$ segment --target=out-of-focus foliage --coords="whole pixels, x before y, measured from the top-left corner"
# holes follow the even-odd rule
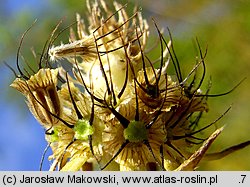
[[[208,46],[208,53],[206,57],[206,82],[212,76],[212,85],[211,94],[223,93],[229,90],[233,87],[245,77],[248,77],[235,91],[226,96],[215,98],[209,98],[210,110],[208,114],[204,115],[203,123],[208,123],[212,122],[232,104],[233,106],[231,112],[217,124],[218,126],[227,125],[225,129],[215,142],[210,151],[219,151],[230,146],[250,139],[250,127],[248,123],[250,119],[249,113],[250,107],[249,95],[250,87],[249,73],[250,67],[250,2],[246,0],[230,1],[208,1],[190,0],[192,1],[180,0],[176,1],[170,0],[158,0],[153,2],[150,0],[142,0],[134,1],[130,0],[127,8],[132,10],[134,6],[133,3],[137,4],[151,25],[152,35],[156,34],[153,24],[150,20],[152,16],[159,26],[164,28],[166,38],[168,38],[167,28],[168,26],[173,36],[174,46],[182,68],[187,75],[195,62],[195,57],[198,53],[195,38],[197,37],[203,50]],[[25,38],[21,52],[27,62],[35,68],[35,61],[29,49],[33,46],[38,56],[42,50],[43,46],[56,24],[62,19],[64,20],[61,28],[65,27],[75,21],[75,13],[77,12],[84,16],[86,9],[86,5],[85,0],[57,0],[45,1],[38,3],[34,0],[27,0],[23,1],[7,1],[1,2],[0,11],[0,74],[1,75],[0,96],[2,117],[1,128],[8,128],[10,122],[9,118],[15,117],[16,113],[27,115],[27,108],[22,101],[22,97],[9,87],[10,82],[14,80],[14,75],[2,64],[3,60],[12,66],[15,66],[15,57],[21,35],[32,23],[36,18],[37,21]],[[239,151],[220,160],[201,164],[200,170],[250,170],[250,163],[249,161],[250,149],[249,147]],[[0,140],[0,154],[4,153],[6,147],[12,141],[17,141],[20,136],[16,135],[12,131],[12,136],[7,140]],[[13,108],[13,116],[8,116],[4,113],[6,104]],[[67,30],[58,38],[57,45],[61,40],[67,41],[69,31]],[[21,125],[14,124],[17,128],[25,128]],[[26,129],[30,125],[39,125],[38,124],[25,124]],[[13,166],[12,170],[14,169],[23,170]],[[125,3],[128,1],[123,0],[118,2]],[[41,153],[43,147],[40,147]],[[25,123],[24,119],[21,123]],[[1,142],[9,142],[5,144]],[[153,43],[153,40],[148,42]]]

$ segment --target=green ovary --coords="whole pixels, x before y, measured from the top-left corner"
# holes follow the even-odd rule
[[[79,140],[87,140],[89,135],[92,135],[94,133],[94,129],[93,128],[89,123],[89,121],[85,120],[78,120],[74,127],[75,134],[75,138]]]
[[[141,141],[146,140],[148,139],[147,134],[148,136],[147,130],[144,123],[140,121],[134,121],[134,120],[130,122],[128,126],[124,131],[124,138],[130,141],[131,142],[143,142]]]
[[[59,130],[55,127],[54,127],[51,133],[47,134],[46,135],[46,140],[50,143],[58,142],[59,140]]]
[[[54,133],[50,135],[50,139],[48,140],[52,143],[55,142],[59,140],[59,136],[58,133],[59,132],[57,128],[54,128],[53,131]]]

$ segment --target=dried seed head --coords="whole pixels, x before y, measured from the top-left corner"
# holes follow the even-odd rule
[[[105,124],[105,128],[103,132],[103,142],[104,150],[111,155],[116,162],[120,164],[120,169],[127,170],[147,170],[147,164],[152,162],[157,163],[160,159],[160,154],[159,149],[160,145],[164,143],[165,138],[165,134],[161,116],[154,116],[157,114],[147,114],[142,108],[138,107],[135,97],[130,99],[123,103],[120,103],[116,110],[112,109],[112,115],[106,119]],[[151,125],[149,128],[149,124]]]
[[[89,23],[90,25],[87,31],[82,19],[81,19],[79,14],[77,14],[77,30],[78,38],[77,40],[75,34],[71,33],[70,43],[50,48],[49,53],[52,59],[67,58],[74,66],[77,62],[80,72],[76,71],[78,74],[81,73],[85,83],[89,88],[93,85],[94,92],[103,90],[102,96],[107,90],[107,84],[109,85],[113,84],[113,87],[117,87],[117,90],[122,90],[127,81],[131,81],[133,73],[130,71],[129,64],[133,64],[133,70],[137,72],[140,65],[141,55],[141,49],[145,49],[146,42],[148,35],[148,26],[146,21],[142,19],[140,12],[136,12],[130,18],[127,14],[124,7],[115,2],[114,5],[116,12],[113,14],[107,7],[104,1],[101,1],[101,4],[97,6],[97,2],[88,5],[90,14],[89,19]],[[76,57],[81,57],[83,60],[76,60]],[[138,46],[139,39],[141,47]],[[116,14],[118,14],[118,19],[116,19]]]
[[[58,119],[51,115],[51,113],[55,115],[60,117],[62,113],[61,103],[57,93],[57,80],[58,70],[46,69],[40,69],[36,74],[32,76],[27,81],[19,78],[15,79],[11,86],[16,89],[24,95],[27,99],[27,103],[30,110],[38,121],[47,129],[59,123]]]
[[[178,83],[173,81],[171,77],[172,76],[167,76],[166,74],[162,74],[158,80],[156,73],[160,71],[159,69],[146,68],[145,74],[147,75],[148,83],[146,83],[144,72],[144,70],[140,70],[138,73],[137,77],[138,85],[137,93],[139,97],[143,104],[141,106],[145,105],[153,109],[159,108],[164,100],[164,105],[162,109],[162,110],[167,111],[168,111],[174,106],[178,105],[180,102],[181,97],[183,97],[183,90],[178,84]],[[165,95],[166,93],[166,97],[165,99]]]
[[[67,83],[63,84],[58,94],[61,100],[62,105],[64,113],[63,118],[64,119],[60,119],[66,126],[70,128],[71,139],[65,141],[65,137],[67,134],[63,135],[54,146],[55,151],[51,158],[55,160],[52,168],[50,169],[54,170],[57,165],[59,170],[78,170],[84,165],[86,161],[92,158],[97,159],[95,153],[100,143],[99,138],[101,129],[99,125],[99,120],[94,115],[94,111],[93,109],[94,105],[93,101],[84,94],[71,82],[69,82],[71,78],[68,78],[68,75],[66,75]],[[92,137],[94,137],[94,141],[92,143]],[[98,130],[94,131],[96,127]],[[62,147],[58,147],[59,144]]]

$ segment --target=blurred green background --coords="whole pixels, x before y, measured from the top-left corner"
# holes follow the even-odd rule
[[[203,117],[202,122],[208,124],[216,119],[232,104],[232,109],[216,126],[226,125],[225,129],[211,147],[210,152],[219,151],[223,149],[250,139],[250,117],[249,113],[250,109],[250,79],[249,75],[250,65],[250,1],[246,0],[222,0],[218,1],[212,0],[207,1],[197,0],[159,0],[155,1],[147,0],[127,1],[117,1],[123,4],[128,3],[127,11],[132,12],[135,3],[140,7],[143,15],[152,27],[151,37],[155,39],[156,33],[151,18],[153,17],[160,28],[170,28],[173,37],[175,49],[183,71],[187,74],[194,64],[197,51],[194,42],[197,37],[203,50],[208,46],[208,53],[205,60],[207,69],[206,79],[203,88],[206,88],[207,82],[212,76],[212,85],[211,94],[223,93],[231,89],[245,77],[247,78],[235,91],[226,96],[209,99],[209,112]],[[43,149],[46,145],[44,138],[44,131],[29,112],[25,104],[23,96],[9,86],[14,79],[14,75],[2,62],[6,62],[15,68],[15,56],[22,33],[37,19],[37,23],[26,36],[21,52],[28,64],[36,64],[29,48],[34,48],[38,55],[54,27],[60,19],[64,19],[62,27],[71,24],[75,19],[75,12],[79,13],[84,17],[86,10],[85,0],[46,0],[42,1],[30,0],[0,0],[0,7],[0,96],[0,129],[0,170],[38,170],[39,162]],[[250,146],[219,160],[208,162],[202,162],[197,170],[250,170]],[[66,31],[56,43],[59,44],[60,40],[67,41],[68,31]],[[46,159],[44,169],[48,169],[49,163]],[[109,4],[113,1],[105,1]],[[167,31],[165,37],[168,38]]]

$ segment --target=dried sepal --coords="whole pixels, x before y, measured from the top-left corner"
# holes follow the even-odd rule
[[[91,152],[88,144],[80,141],[77,141],[69,147],[67,151],[70,153],[70,160],[62,167],[61,171],[77,171],[81,169],[82,167],[91,156]]]
[[[186,159],[175,171],[192,171],[196,169],[198,165],[201,160],[205,155],[206,152],[213,142],[223,130],[225,128],[223,127],[220,128],[213,132],[210,136],[196,152],[195,150],[195,154],[194,152],[191,157],[190,156],[187,161]]]

